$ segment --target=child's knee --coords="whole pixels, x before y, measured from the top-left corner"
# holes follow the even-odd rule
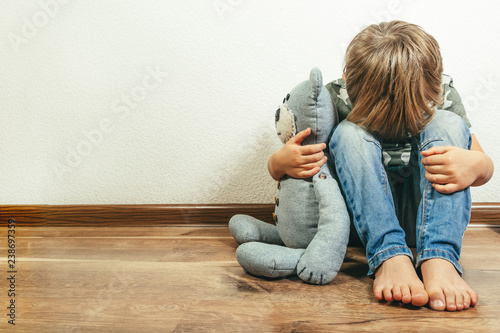
[[[452,112],[441,110],[437,110],[432,120],[421,133],[421,145],[424,150],[426,144],[432,141],[440,141],[442,145],[450,145],[467,149],[470,147],[470,131],[465,122],[460,116]]]
[[[361,143],[368,134],[368,132],[361,127],[349,121],[345,120],[338,125],[334,131],[329,144],[331,148],[339,146],[344,146],[351,147],[357,144]]]
[[[379,141],[363,127],[351,122],[344,120],[338,125],[333,134],[329,145],[330,149],[333,154],[343,154],[352,155],[352,151],[356,151],[360,157],[359,158],[363,157],[362,163],[366,159],[372,160],[368,157],[373,156],[378,160],[380,157],[382,147]]]
[[[447,129],[451,129],[455,131],[464,130],[468,131],[468,127],[462,117],[452,112],[443,110],[437,110],[431,124],[432,125],[440,128]]]

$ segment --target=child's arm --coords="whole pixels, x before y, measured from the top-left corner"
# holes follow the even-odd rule
[[[469,186],[479,186],[488,182],[491,178],[493,174],[494,168],[493,162],[489,156],[485,154],[475,136],[476,135],[472,135],[472,142],[471,149],[467,150],[450,146],[434,147],[422,152],[423,157],[422,162],[426,170],[425,178],[432,183],[434,188],[439,192],[444,193],[452,193],[463,189]]]
[[[326,147],[325,143],[303,146],[300,145],[303,140],[311,133],[311,129],[309,128],[300,132],[288,141],[283,148],[272,154],[268,161],[268,170],[273,179],[278,180],[282,178],[285,174],[294,178],[307,178],[311,177],[320,171],[321,166],[325,164],[327,159],[323,152]]]

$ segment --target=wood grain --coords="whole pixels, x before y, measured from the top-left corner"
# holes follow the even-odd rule
[[[216,224],[227,224],[232,215],[239,214],[246,214],[271,223],[274,206],[270,205],[234,205],[36,205],[28,206],[22,205],[0,206],[0,225],[6,225],[9,219],[15,220],[18,225],[27,226],[135,226],[141,227],[148,226],[157,226],[177,224],[199,225]]]
[[[101,227],[112,226],[124,226],[137,227],[174,225],[178,224],[185,225],[226,225],[231,217],[236,214],[247,214],[269,223],[273,223],[272,214],[275,206],[268,204],[229,204],[227,205],[6,205],[0,206],[0,226],[6,226],[9,219],[15,220],[18,225],[27,226],[97,226]],[[470,224],[500,225],[500,203],[474,203],[472,209]]]
[[[17,317],[15,331],[23,332],[300,332],[431,331],[448,332],[465,331],[500,332],[500,264],[498,253],[500,249],[500,228],[470,227],[465,234],[461,263],[464,269],[464,278],[479,295],[480,301],[476,308],[454,313],[433,311],[425,307],[420,308],[376,301],[372,294],[372,280],[366,276],[367,265],[363,249],[350,247],[340,273],[331,284],[324,286],[307,285],[295,277],[279,279],[264,279],[249,275],[240,267],[235,258],[236,243],[230,235],[227,226],[208,225],[203,227],[184,225],[156,227],[17,227],[16,232],[16,246],[17,264],[16,291]],[[5,254],[0,266],[0,290],[8,290]],[[7,227],[0,229],[0,252],[7,253]],[[6,319],[6,307],[2,305],[0,331],[10,331]]]

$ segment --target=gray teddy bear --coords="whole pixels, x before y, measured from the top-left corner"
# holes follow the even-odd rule
[[[333,165],[328,161],[315,176],[305,179],[297,179],[285,176],[278,183],[279,192],[276,201],[274,218],[275,225],[267,223],[246,215],[234,215],[229,222],[230,232],[240,245],[236,251],[236,257],[240,265],[252,275],[274,278],[296,275],[302,280],[308,283],[321,285],[330,283],[336,276],[344,259],[349,238],[350,220],[345,203],[337,182]],[[313,68],[310,73],[310,78],[296,86],[285,98],[282,105],[276,112],[276,129],[279,137],[284,144],[297,133],[311,127],[311,134],[303,140],[302,145],[321,143],[328,143],[333,129],[338,120],[330,95],[323,83],[321,71],[317,68]]]

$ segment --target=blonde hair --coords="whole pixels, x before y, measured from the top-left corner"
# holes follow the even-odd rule
[[[441,85],[443,68],[442,59],[437,41],[419,26],[401,21],[393,21],[369,26],[360,32],[352,41],[346,51],[344,71],[347,91],[353,107],[346,119],[364,127],[369,131],[379,136],[383,139],[395,140],[408,136],[418,135],[434,115],[434,106],[442,104],[442,91]]]

